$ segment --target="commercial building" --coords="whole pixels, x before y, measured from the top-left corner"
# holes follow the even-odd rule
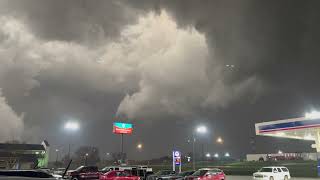
[[[277,153],[275,154],[247,154],[246,156],[246,160],[249,161],[273,161],[290,160],[312,160],[316,161],[317,159],[317,153]]]
[[[50,150],[49,145],[47,141],[44,141],[40,144],[30,144],[0,143],[0,169],[27,169],[40,168],[44,168],[48,166],[49,150]]]

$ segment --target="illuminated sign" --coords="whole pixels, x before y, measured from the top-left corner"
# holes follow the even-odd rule
[[[133,129],[133,125],[129,123],[127,123],[115,122],[113,125],[113,133],[118,134],[132,134]]]
[[[173,151],[173,158],[174,164],[180,166],[181,164],[181,153],[178,151]]]

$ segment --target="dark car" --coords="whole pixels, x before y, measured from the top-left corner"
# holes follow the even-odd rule
[[[147,179],[148,180],[158,180],[167,179],[171,176],[176,175],[174,171],[170,170],[163,170],[159,171],[153,175],[148,176]]]
[[[50,174],[46,172],[39,170],[0,170],[0,179],[7,179],[9,177],[16,177],[33,178],[37,179],[39,178],[44,179],[48,179],[52,180],[57,179]]]
[[[167,180],[184,180],[185,177],[192,175],[195,171],[184,171],[186,172],[182,172],[178,174],[165,175],[157,178],[159,179],[162,180],[160,179]]]
[[[182,172],[174,176],[171,176],[170,179],[173,180],[182,180],[186,177],[191,175],[196,171],[186,171]]]
[[[99,179],[100,172],[99,171],[97,166],[81,166],[76,169],[77,170],[72,170],[68,171],[67,176],[69,179],[74,180],[84,180]]]

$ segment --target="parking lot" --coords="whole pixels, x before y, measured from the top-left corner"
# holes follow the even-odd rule
[[[227,176],[227,180],[252,180],[252,177],[248,176]],[[292,180],[319,180],[316,178],[292,178]]]

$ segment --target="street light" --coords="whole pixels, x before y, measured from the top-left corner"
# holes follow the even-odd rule
[[[207,158],[210,158],[211,156],[210,152],[209,154],[208,152],[206,155]]]
[[[78,122],[74,121],[69,121],[64,124],[64,128],[65,130],[74,132],[80,129],[80,126]],[[71,143],[69,141],[68,154],[68,158],[70,158],[71,147]]]
[[[89,155],[87,152],[85,155],[85,165],[87,165],[87,159]]]
[[[217,153],[215,153],[214,156],[215,158],[219,158],[219,154]]]
[[[65,123],[64,128],[67,130],[73,131],[77,131],[80,127],[79,123],[74,121],[69,121]]]
[[[137,146],[137,149],[140,150],[144,147],[143,146],[140,142]]]
[[[55,149],[56,153],[56,164],[58,162],[59,154],[59,149]]]
[[[207,127],[203,125],[198,126],[195,130],[195,132],[193,132],[193,158],[192,156],[193,170],[194,170],[196,169],[195,164],[196,163],[195,160],[196,162],[195,153],[195,141],[196,141],[195,137],[195,133],[202,134],[206,134],[207,132]]]
[[[230,155],[227,151],[227,153],[225,153],[225,157],[230,157]]]
[[[282,154],[284,153],[280,150],[279,149],[278,154]]]
[[[207,127],[205,126],[198,126],[196,130],[197,132],[198,133],[203,134],[207,133]]]
[[[216,141],[217,143],[222,144],[223,144],[224,141],[223,140],[221,137],[218,137]]]

